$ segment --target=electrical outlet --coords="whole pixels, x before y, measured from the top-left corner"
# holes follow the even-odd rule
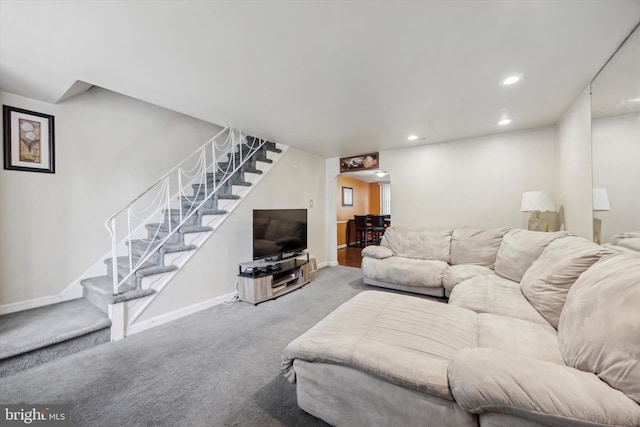
[[[313,199],[310,199],[309,202],[309,207],[313,207]]]

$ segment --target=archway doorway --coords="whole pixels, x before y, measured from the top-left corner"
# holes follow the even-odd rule
[[[383,225],[390,225],[391,211],[390,197],[391,187],[391,182],[389,174],[382,170],[347,172],[339,174],[336,179],[335,198],[336,196],[337,248],[337,264],[359,268],[361,264],[361,252],[364,247],[371,244],[379,244],[381,237],[384,233],[384,228],[380,229],[380,224],[375,224],[371,221],[384,221]],[[356,216],[365,216],[367,221],[364,231],[362,225],[356,228]]]

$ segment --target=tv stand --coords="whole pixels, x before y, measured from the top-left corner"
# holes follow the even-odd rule
[[[278,255],[280,256],[265,258],[264,261],[269,262],[277,262],[290,259],[291,258],[295,258],[299,257],[304,256],[304,254],[300,252],[295,252],[291,253],[285,253]]]
[[[261,260],[239,264],[238,285],[239,300],[255,304],[279,297],[303,286],[309,283],[309,253],[275,261]]]

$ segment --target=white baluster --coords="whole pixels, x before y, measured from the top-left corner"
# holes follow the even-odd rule
[[[110,222],[111,231],[112,249],[112,263],[113,285],[113,293],[116,294],[118,293],[118,285],[117,262],[117,245],[116,224],[116,220],[114,216]]]
[[[168,214],[168,223],[169,233],[173,232],[172,231],[172,217],[170,201],[170,188],[169,177],[167,177],[165,183],[166,181],[166,188],[165,192],[166,196],[166,203]],[[182,205],[180,195],[178,194],[179,205],[180,209],[180,216],[182,216]]]
[[[208,197],[209,193],[208,192],[207,174],[206,153],[206,147],[203,147],[202,154],[201,153],[202,159],[202,178],[204,182],[204,198],[205,202]]]
[[[128,252],[129,270],[129,274],[131,274],[133,270],[132,255],[132,243],[131,236],[132,232],[131,217],[131,208],[127,209],[127,230],[128,248],[129,248]]]

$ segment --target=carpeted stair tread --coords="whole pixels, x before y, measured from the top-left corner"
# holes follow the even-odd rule
[[[179,228],[178,232],[182,234],[208,232],[214,230],[210,227],[206,226],[195,226],[197,225],[189,226],[186,225]],[[162,223],[152,223],[144,225],[150,231],[154,232],[158,229],[163,232],[169,232],[169,228],[166,224]]]
[[[208,198],[204,196],[204,192],[200,193],[198,193],[195,197],[193,196],[182,196],[181,199],[182,204],[183,208],[183,215],[187,215],[189,210],[185,208],[187,207],[194,206],[199,204],[203,202]]]
[[[256,157],[256,159],[254,160],[259,161],[265,163],[273,163],[273,160],[265,157],[259,158],[261,157]]]
[[[179,232],[184,234],[193,233],[197,233],[208,232],[213,231],[213,228],[208,226],[184,226],[180,228]]]
[[[158,249],[158,252],[162,254],[179,252],[197,250],[198,246],[191,244],[176,244],[174,245],[164,245]]]
[[[273,146],[267,145],[265,145],[265,149],[268,151],[270,151],[276,153],[282,153],[282,150],[277,148]]]
[[[95,278],[86,279],[81,282],[82,286],[89,291],[97,293],[109,304],[124,302],[148,296],[154,294],[155,290],[150,288],[144,289],[137,289],[126,284],[124,284],[120,287],[121,291],[117,294],[113,294],[113,282],[111,277],[105,276],[93,277]]]
[[[135,289],[115,295],[110,295],[110,303],[113,304],[125,302],[149,296],[156,293],[155,289],[149,288],[145,289]]]
[[[133,265],[136,269],[135,274],[136,277],[141,278],[152,275],[161,274],[174,271],[178,269],[178,267],[173,265],[165,266],[161,266],[148,261],[143,263],[139,267],[135,267],[138,260],[137,258],[132,258]],[[126,255],[117,259],[119,271],[121,270],[122,277],[127,276],[129,269],[129,259]],[[112,259],[110,258],[105,259],[105,264],[107,264],[108,269],[112,269]]]
[[[205,193],[205,188],[208,194],[210,195],[213,189],[213,187],[211,184],[211,180],[208,180],[206,188],[205,186],[204,184],[192,184],[192,189],[194,190],[194,194],[197,194],[196,193],[201,197],[203,197]],[[189,198],[193,199],[193,196],[189,196]]]
[[[106,315],[87,301],[82,298],[0,316],[0,361],[5,359],[72,339],[110,327],[111,322]]]
[[[154,240],[150,239],[139,239],[131,240],[130,242],[126,242],[130,247],[135,247],[140,250],[147,253],[152,253],[158,250],[160,246],[159,245],[162,239],[158,238]],[[138,258],[140,257],[135,257]]]
[[[243,168],[243,171],[246,173],[259,174],[263,174],[263,171],[259,169],[255,168],[245,167],[247,168]]]
[[[162,274],[178,270],[178,267],[174,265],[162,266],[158,265],[154,265],[154,266],[137,269],[135,275],[140,278],[152,275]]]
[[[242,180],[231,180],[231,185],[240,186],[251,186],[252,184],[250,182]]]
[[[228,213],[228,211],[220,209],[202,209],[198,212],[201,216],[208,215],[224,215]]]
[[[97,293],[101,296],[106,297],[113,295],[113,281],[112,277],[108,276],[99,276],[82,280],[81,283],[82,286],[89,291]],[[121,293],[129,291],[135,289],[131,285],[124,284],[119,288],[123,289]]]
[[[240,197],[239,195],[229,194],[220,194],[216,196],[219,200],[236,200],[240,199]]]
[[[128,256],[122,256],[117,258],[118,269],[128,273],[130,265]],[[137,267],[137,270],[149,268],[156,266],[157,265],[151,262],[147,261]],[[113,262],[112,258],[105,258],[104,262],[111,273],[111,271]],[[132,264],[135,269],[139,258],[132,257]]]

